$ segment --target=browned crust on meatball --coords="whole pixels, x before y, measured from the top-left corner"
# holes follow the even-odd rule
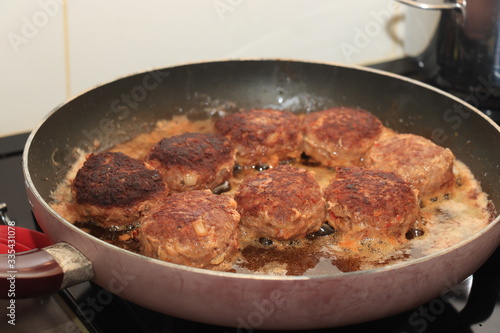
[[[393,173],[352,167],[338,167],[336,177],[325,190],[325,196],[328,211],[327,218],[329,225],[356,239],[380,239],[405,241],[405,235],[413,224],[420,218],[420,210],[416,191],[407,183],[397,175]]]
[[[241,217],[236,210],[236,202],[229,196],[211,194],[210,190],[197,190],[185,192],[174,193],[145,215],[138,230],[138,237],[143,255],[174,263],[195,267],[219,270],[226,270],[230,269],[239,252],[239,239],[238,224]]]
[[[230,139],[236,147],[236,162],[242,166],[253,166],[263,164],[267,164],[272,166],[277,165],[280,161],[298,159],[302,152],[302,135],[300,127],[301,121],[298,116],[288,111],[268,109],[252,109],[238,112],[217,120],[215,124],[215,131]]]
[[[373,146],[367,154],[365,163],[368,167],[397,173],[406,181],[419,191],[420,196],[423,198],[431,197],[450,190],[455,182],[455,177],[453,171],[453,166],[455,158],[451,150],[442,147],[423,137],[412,134],[396,134],[381,139]]]
[[[304,117],[303,123],[304,141],[304,153],[323,165],[332,167],[342,165],[360,165],[365,153],[373,144],[382,132],[383,126],[379,119],[369,112],[365,110],[347,107],[337,107],[308,114]]]
[[[222,135],[213,133],[187,133],[162,139],[152,149],[148,157],[148,162],[160,172],[165,182],[171,190],[180,191],[203,189],[212,189],[224,182],[228,180],[231,176],[235,161],[235,151],[230,141]]]
[[[252,238],[267,238],[280,241],[301,238],[319,229],[325,220],[325,205],[321,190],[311,171],[284,165],[261,172],[254,177],[249,177],[241,183],[235,196],[235,200],[238,204],[238,210],[241,215],[241,226],[243,231]]]
[[[138,219],[144,210],[148,208],[151,202],[166,194],[165,186],[158,172],[143,162],[132,158],[122,153],[107,152],[98,154],[90,154],[83,165],[77,173],[72,183],[72,189],[77,209],[83,217],[91,219],[95,222],[101,223],[105,227],[113,227],[126,225]]]

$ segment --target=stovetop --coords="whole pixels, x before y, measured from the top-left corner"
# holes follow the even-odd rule
[[[206,332],[223,333],[242,332],[241,329],[221,327],[192,322],[151,311],[115,296],[89,281],[43,298],[16,300],[16,326],[8,325],[6,313],[7,300],[0,300],[0,332],[156,332]],[[439,297],[419,307],[388,318],[351,326],[318,330],[313,332],[336,332],[341,333],[372,332],[417,333],[448,332],[499,333],[500,326],[500,247],[487,262],[476,272],[459,285],[444,293]],[[0,202],[8,203],[8,215],[19,226],[41,231],[32,214],[25,192],[21,165],[22,151],[29,133],[0,138]],[[374,67],[403,74],[415,75],[411,66],[406,60],[380,64]]]

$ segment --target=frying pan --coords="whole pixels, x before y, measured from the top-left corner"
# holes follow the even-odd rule
[[[482,265],[498,246],[500,241],[499,215],[486,227],[461,243],[426,257],[371,270],[310,276],[275,276],[220,272],[181,266],[142,256],[116,247],[85,233],[64,219],[50,207],[51,193],[64,178],[75,157],[74,147],[92,152],[100,142],[100,150],[152,128],[157,119],[168,119],[177,114],[184,114],[193,119],[199,119],[240,108],[270,108],[287,109],[296,112],[311,112],[339,105],[360,107],[372,112],[388,126],[400,132],[413,133],[424,136],[443,146],[448,147],[471,168],[496,207],[500,207],[500,157],[495,146],[500,140],[500,128],[471,106],[452,96],[426,85],[399,76],[365,68],[319,63],[278,60],[240,60],[190,64],[155,70],[125,77],[90,90],[62,105],[47,116],[29,137],[24,153],[23,168],[28,196],[35,216],[41,227],[55,245],[33,252],[19,253],[16,258],[19,267],[16,283],[18,296],[32,296],[57,290],[89,279],[111,292],[144,307],[185,319],[246,330],[259,329],[308,329],[346,325],[376,319],[414,308],[438,296],[447,289],[459,283]],[[33,269],[25,262],[34,262],[33,258],[45,262]],[[46,280],[36,288],[27,288],[37,284],[42,278]]]

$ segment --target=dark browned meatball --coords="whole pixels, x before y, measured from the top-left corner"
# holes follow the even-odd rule
[[[336,229],[343,232],[355,239],[394,239],[400,241],[405,241],[405,235],[413,224],[419,219],[420,210],[416,191],[407,183],[394,173],[351,167],[338,167],[335,179],[325,188],[325,196],[328,211],[327,218],[329,224]]]
[[[148,157],[148,162],[159,171],[168,187],[174,191],[181,191],[203,189],[213,189],[230,178],[235,162],[235,152],[230,141],[222,135],[209,133],[187,133],[163,139],[153,147]]]
[[[301,121],[298,116],[288,111],[284,111],[267,109],[253,109],[238,112],[217,120],[215,124],[215,130],[230,139],[236,147],[236,160],[239,165],[244,166],[252,166],[265,164],[273,166],[277,165],[280,161],[298,159],[302,152],[302,134],[300,128]]]
[[[254,238],[267,238],[275,240],[290,240],[303,237],[319,229],[325,220],[325,205],[321,190],[312,172],[288,166],[279,166],[272,169],[262,171],[254,177],[249,177],[241,183],[235,196],[238,206],[238,210],[241,215],[241,227],[246,234]]]
[[[196,190],[184,192],[175,193],[145,215],[138,230],[138,238],[142,253],[147,256],[178,264],[201,268],[220,270],[226,270],[230,269],[239,252],[239,236],[238,225],[240,217],[236,209],[236,202],[228,196],[214,194],[207,190]]]
[[[98,154],[92,154],[88,156],[84,164],[77,173],[72,184],[72,188],[77,210],[83,218],[91,220],[103,227],[121,229],[137,221],[143,213],[157,201],[168,193],[159,173],[150,166],[143,162],[132,158],[122,153],[107,152]]]
[[[384,137],[374,145],[366,155],[366,165],[371,168],[394,172],[398,174],[406,181],[420,191],[419,195],[423,198],[433,196],[441,192],[449,190],[454,183],[455,177],[453,171],[454,156],[451,151],[435,144],[429,140],[420,136],[412,134],[398,134],[390,136]]]
[[[327,166],[352,165],[360,165],[365,153],[373,144],[382,132],[383,126],[377,117],[365,110],[345,107],[338,107],[307,114],[304,118],[303,122],[304,142],[304,153],[323,165]]]

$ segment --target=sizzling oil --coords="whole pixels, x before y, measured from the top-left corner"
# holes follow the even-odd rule
[[[263,244],[257,240],[248,238],[242,234],[240,243],[241,255],[231,271],[253,274],[292,275],[318,275],[363,270],[414,259],[441,251],[468,238],[486,226],[496,216],[491,203],[466,165],[459,161],[455,161],[454,170],[458,183],[451,192],[422,202],[421,206],[422,220],[417,222],[404,245],[376,239],[366,239],[362,241],[351,241],[338,232],[325,236],[310,237],[299,241],[281,243]],[[69,172],[66,179],[53,193],[53,200],[52,206],[59,214],[85,231],[105,241],[130,251],[141,253],[138,244],[133,235],[133,230],[116,231],[104,230],[80,219],[73,206],[70,184],[84,160],[85,153],[80,151],[81,157]],[[209,132],[213,130],[213,122],[209,120],[193,122],[182,116],[178,116],[168,121],[159,121],[154,131],[143,134],[108,150],[122,152],[134,158],[144,159],[152,146],[162,138],[186,132]],[[312,165],[305,161],[294,163],[294,165],[314,172],[320,187],[325,188],[336,174],[330,169]],[[239,170],[231,181],[229,190],[220,195],[234,195],[235,190],[243,179],[259,171],[254,169]]]

